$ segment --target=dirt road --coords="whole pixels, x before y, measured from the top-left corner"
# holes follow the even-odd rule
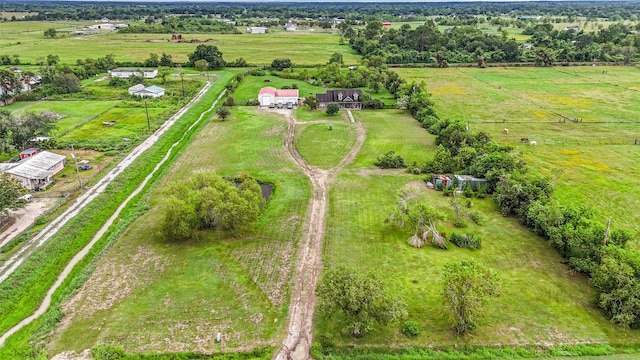
[[[7,227],[0,235],[0,247],[2,247],[24,231],[34,225],[37,218],[51,208],[56,202],[61,201],[59,198],[35,198],[23,208],[15,211],[10,212],[10,217],[14,219],[14,223]]]
[[[30,251],[23,251],[23,257],[13,264],[19,264],[40,245],[53,236],[57,230],[70,219],[70,214],[76,214],[105,189],[107,184],[135,160],[142,152],[150,147],[187,111],[202,97],[211,86],[211,83],[207,83],[194,99],[166,122],[150,137],[137,147],[106,176],[85,194],[93,194],[80,202],[80,198],[70,207],[71,211],[66,211],[56,220],[61,219],[43,236],[38,236],[29,242],[32,247]],[[35,313],[23,320],[0,337],[0,347],[4,345],[7,338],[43,314],[49,307],[52,295],[66,278],[76,264],[82,259],[109,228],[129,201],[142,190],[160,167],[167,161],[176,145],[183,141],[187,133],[203,119],[205,115],[209,114],[217,103],[225,94],[225,89],[208,110],[201,113],[197,121],[193,123],[180,139],[173,144],[162,159],[140,185],[133,191],[95,235],[92,239],[67,265],[54,284],[48,291],[42,303]],[[6,279],[11,273],[5,272],[0,280]],[[32,242],[39,238],[40,243]],[[47,231],[48,227],[40,233]]]
[[[309,358],[309,352],[312,341],[311,332],[313,315],[315,307],[315,288],[321,269],[321,254],[328,201],[328,188],[330,184],[343,167],[351,163],[359,152],[366,138],[366,133],[361,123],[356,123],[357,139],[353,147],[337,166],[326,171],[310,165],[301,157],[295,147],[295,128],[297,124],[307,124],[307,122],[298,123],[294,117],[292,111],[286,110],[277,111],[287,117],[288,125],[284,144],[290,157],[311,181],[313,193],[307,212],[306,223],[307,229],[298,251],[297,275],[294,279],[295,286],[292,292],[291,297],[287,335],[283,343],[283,347],[273,359],[278,360],[304,360]]]

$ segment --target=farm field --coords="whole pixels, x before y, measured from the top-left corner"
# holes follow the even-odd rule
[[[98,263],[95,272],[64,309],[66,316],[48,344],[50,356],[69,349],[79,351],[99,343],[116,343],[133,352],[236,351],[280,345],[289,302],[289,287],[298,241],[311,192],[308,180],[286,155],[282,142],[287,125],[284,113],[237,106],[226,121],[211,120],[156,187],[148,202],[148,211],[136,220]],[[421,333],[417,338],[406,338],[396,326],[378,327],[364,338],[354,338],[346,332],[343,319],[315,314],[313,335],[338,346],[389,346],[506,345],[513,346],[638,341],[638,332],[618,330],[593,305],[595,293],[584,275],[573,274],[547,242],[520,226],[515,219],[501,217],[492,201],[476,199],[466,213],[481,213],[486,222],[481,226],[469,223],[465,231],[474,231],[483,238],[483,249],[472,252],[451,245],[449,251],[432,248],[413,249],[407,245],[408,233],[384,222],[396,202],[395,193],[408,186],[449,216],[439,227],[448,234],[457,230],[453,225],[453,211],[442,193],[425,189],[424,176],[373,167],[376,158],[392,149],[409,161],[428,161],[434,148],[434,139],[408,114],[395,110],[368,110],[353,112],[366,131],[366,139],[354,162],[340,173],[329,189],[329,210],[324,239],[323,264],[326,268],[344,264],[377,274],[409,305],[409,319],[419,322]],[[227,177],[246,173],[275,185],[275,192],[254,230],[224,239],[214,232],[203,233],[201,239],[184,243],[163,241],[159,229],[163,191],[169,184],[197,171],[214,170]],[[462,341],[451,334],[448,322],[440,310],[441,266],[448,261],[472,258],[499,271],[505,282],[501,297],[491,303],[489,316],[481,322],[474,336]],[[355,126],[339,115],[334,118],[299,108],[294,114],[305,112],[310,123],[297,125],[296,148],[310,164],[327,168],[334,166],[353,143]],[[579,168],[590,165],[597,170],[603,167],[560,156],[546,161],[575,161]],[[521,148],[527,161],[545,146]],[[223,346],[212,341],[217,332],[223,333]],[[329,132],[326,120],[331,120],[335,128]],[[581,155],[567,152],[559,155]]]
[[[160,54],[164,52],[173,56],[175,62],[184,62],[188,60],[188,54],[193,52],[198,44],[170,42],[171,34],[129,34],[107,33],[77,37],[69,36],[53,39],[45,39],[41,32],[31,32],[26,35],[20,34],[13,38],[0,40],[0,54],[19,54],[22,63],[35,63],[37,58],[43,58],[50,54],[59,55],[62,64],[75,64],[76,60],[91,57],[102,57],[108,54],[114,54],[117,62],[127,62],[144,61],[152,53]],[[357,64],[358,55],[346,45],[338,45],[339,35],[323,33],[299,33],[283,32],[271,34],[183,34],[186,41],[197,39],[201,41],[212,39],[208,44],[216,45],[222,53],[225,61],[232,61],[241,57],[251,64],[270,64],[274,58],[289,58],[294,64],[309,65],[326,63],[333,52],[341,53],[346,64]]]
[[[441,118],[456,120],[469,120],[471,131],[486,131],[499,143],[512,144],[536,171],[551,177],[555,186],[555,196],[558,200],[591,205],[598,221],[604,222],[606,217],[612,216],[614,226],[639,229],[637,212],[627,210],[637,206],[640,172],[636,165],[640,158],[635,140],[639,139],[637,109],[630,105],[640,102],[640,70],[636,67],[557,67],[551,68],[424,69],[402,69],[396,70],[409,80],[426,81]],[[570,121],[558,123],[560,116],[584,119],[578,123]],[[522,137],[537,141],[538,146],[534,147],[519,142]],[[504,128],[510,129],[508,134],[503,133]]]
[[[309,182],[288,158],[282,145],[282,138],[287,126],[281,115],[260,113],[247,108],[238,108],[226,122],[210,121],[185,151],[155,190],[149,200],[149,211],[135,222],[98,264],[93,275],[80,292],[67,306],[68,314],[50,344],[50,355],[69,349],[82,350],[99,342],[120,344],[129,351],[173,352],[178,351],[236,351],[278,344],[286,318],[290,277],[300,230],[310,194]],[[158,210],[162,203],[163,191],[167,185],[202,170],[215,170],[226,177],[245,173],[275,185],[275,191],[254,230],[222,240],[214,233],[204,233],[200,240],[187,243],[167,242],[161,239],[158,226],[162,217]],[[212,341],[218,331],[222,333],[224,348]]]

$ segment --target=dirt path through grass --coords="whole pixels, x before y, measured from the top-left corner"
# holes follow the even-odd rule
[[[24,253],[24,257],[19,259],[18,266],[28,256],[32,254],[40,244],[49,239],[72,217],[79,212],[105,189],[108,184],[123,170],[127,167],[143,152],[149,148],[185,113],[203,97],[213,83],[207,83],[199,93],[190,102],[167,121],[153,134],[128,155],[108,174],[86,193],[81,196],[82,201],[78,200],[66,211],[54,221],[57,225],[43,230],[44,236],[39,235],[27,244],[31,244],[35,239],[41,238],[35,247]],[[206,115],[210,113],[218,102],[225,95],[226,90],[221,93],[208,110],[204,111],[182,136],[169,149],[161,161],[155,166],[153,170],[144,180],[126,199],[83,249],[72,258],[54,284],[48,291],[40,306],[35,313],[29,316],[0,336],[0,347],[2,347],[7,338],[42,315],[49,308],[52,296],[55,291],[67,277],[73,268],[89,251],[93,246],[104,234],[113,223],[130,200],[142,190],[157,171],[169,158],[175,146],[182,142],[191,129],[199,123]],[[6,271],[2,276],[8,276]]]
[[[287,117],[288,125],[284,144],[288,154],[310,180],[313,188],[313,195],[307,213],[306,221],[308,227],[298,251],[298,262],[296,266],[297,274],[294,282],[295,286],[292,292],[289,310],[289,321],[287,329],[287,334],[282,347],[274,359],[279,360],[305,360],[309,358],[309,352],[312,342],[311,332],[313,315],[316,301],[315,296],[315,288],[321,269],[321,258],[322,244],[328,204],[328,188],[333,180],[343,167],[353,162],[360,150],[366,138],[366,131],[360,122],[355,124],[357,135],[356,142],[347,155],[342,159],[338,165],[326,171],[310,165],[300,156],[295,146],[295,128],[297,124],[303,125],[309,122],[297,122],[292,111],[288,110],[277,111]],[[319,121],[329,123],[332,121]]]

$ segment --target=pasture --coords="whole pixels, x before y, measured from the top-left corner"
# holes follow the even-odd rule
[[[35,63],[37,58],[44,58],[49,54],[59,55],[62,64],[75,64],[76,60],[91,57],[102,57],[108,54],[114,54],[117,62],[141,62],[148,58],[150,53],[166,53],[172,55],[175,62],[187,62],[189,53],[193,52],[198,44],[187,42],[170,42],[171,34],[133,34],[103,33],[95,35],[77,36],[67,35],[54,39],[45,39],[41,31],[32,31],[30,28],[28,33],[17,33],[9,38],[0,40],[0,54],[19,54],[22,63]],[[323,33],[295,32],[281,32],[264,34],[184,34],[185,41],[197,40],[201,41],[211,40],[205,43],[217,46],[222,53],[225,60],[230,62],[241,57],[251,64],[270,64],[274,58],[289,58],[294,64],[303,65],[325,64],[333,53],[341,53],[346,64],[357,64],[358,55],[346,45],[339,45],[339,35]],[[23,25],[26,32],[29,24]],[[51,26],[44,26],[43,30]]]
[[[639,139],[637,109],[632,104],[640,103],[640,69],[636,67],[556,67],[550,68],[424,69],[397,69],[399,73],[409,80],[426,81],[441,119],[469,121],[471,131],[486,131],[499,143],[510,144],[523,153],[525,159],[536,171],[551,177],[555,186],[555,196],[558,200],[591,205],[598,221],[604,222],[606,217],[612,216],[614,226],[639,229],[637,212],[628,210],[637,207],[637,191],[640,187],[640,172],[635,165],[640,159],[635,139]],[[519,142],[522,137],[537,141],[538,146],[534,147]],[[579,118],[582,122],[558,122],[562,117]],[[503,128],[509,128],[509,134],[503,134]]]
[[[282,143],[287,124],[282,115],[261,113],[247,108],[237,108],[226,122],[210,121],[170,169],[149,198],[149,210],[133,224],[99,262],[91,278],[65,308],[67,316],[51,341],[50,354],[69,349],[82,350],[98,342],[119,344],[129,351],[175,352],[180,351],[238,351],[266,345],[277,345],[286,321],[290,277],[301,227],[310,195],[310,184],[287,156]],[[163,221],[159,209],[167,185],[202,170],[215,170],[226,177],[245,173],[275,185],[275,191],[265,208],[265,212],[253,229],[225,238],[214,232],[203,233],[199,240],[186,243],[163,241],[158,225]],[[213,342],[216,332],[222,332],[223,345]]]

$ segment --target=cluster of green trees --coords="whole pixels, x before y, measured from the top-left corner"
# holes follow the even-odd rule
[[[316,294],[319,298],[319,310],[328,317],[338,312],[345,318],[353,335],[359,337],[372,330],[376,324],[383,325],[396,323],[408,316],[407,305],[393,294],[380,278],[373,274],[362,273],[351,267],[340,266],[326,270],[316,289]],[[499,295],[501,284],[500,278],[496,272],[474,261],[461,261],[444,264],[443,271],[442,301],[444,312],[451,322],[453,330],[459,335],[463,336],[473,331],[477,327],[477,322],[488,309],[487,305],[490,298]],[[403,324],[402,331],[406,336],[416,336],[419,332],[419,327],[416,321],[407,321]]]
[[[49,135],[52,130],[56,128],[56,118],[44,115],[39,115],[29,111],[25,114],[17,117],[7,110],[0,110],[0,152],[9,153],[15,152],[16,150],[21,151],[26,147],[31,138],[40,136],[44,137]]]
[[[243,176],[237,179],[237,184],[225,179],[213,172],[204,172],[195,174],[183,182],[173,184],[167,191],[163,206],[164,218],[162,224],[162,232],[167,240],[189,240],[194,238],[199,234],[197,230],[214,229],[224,231],[233,231],[238,230],[254,222],[262,212],[262,208],[265,203],[260,186],[256,180],[247,176]]]
[[[543,23],[528,26],[523,32],[523,34],[531,35],[530,43],[535,47],[531,50],[536,54],[535,60],[541,65],[549,65],[553,62],[592,61],[615,61],[629,64],[638,54],[637,50],[640,46],[640,37],[637,33],[640,28],[640,22],[633,28],[621,23],[616,23],[592,33],[581,30],[577,31],[567,30],[554,30],[552,23]]]
[[[136,24],[129,24],[129,26],[119,30],[120,33],[223,33],[227,34],[240,33],[232,24],[208,18],[204,18],[200,16],[181,16],[179,17],[164,17],[161,21],[157,21],[153,18],[148,18],[144,23]]]
[[[529,28],[532,38],[532,48],[522,47],[504,31],[499,35],[483,33],[477,26],[463,26],[451,28],[446,32],[441,32],[433,20],[429,20],[424,24],[413,29],[406,23],[399,29],[384,30],[380,21],[370,21],[364,29],[357,29],[346,23],[340,25],[342,33],[354,50],[364,57],[380,56],[388,64],[426,63],[444,67],[451,63],[518,62],[535,62],[541,65],[549,65],[556,61],[630,61],[637,55],[637,49],[640,45],[640,37],[626,25],[614,24],[593,34],[582,31],[562,30],[553,30],[552,24],[548,23],[533,25]]]

